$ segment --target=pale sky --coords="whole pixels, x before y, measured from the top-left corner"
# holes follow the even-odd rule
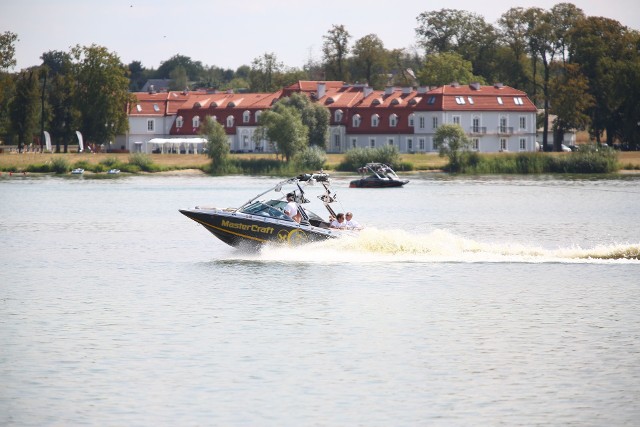
[[[55,50],[68,52],[72,46],[97,44],[116,54],[124,64],[139,60],[145,68],[158,68],[161,62],[179,53],[208,66],[236,69],[267,52],[275,54],[286,66],[301,68],[310,57],[321,60],[323,36],[335,25],[343,25],[352,36],[350,43],[368,34],[377,34],[388,49],[416,46],[416,18],[420,13],[446,8],[464,10],[482,15],[488,23],[493,23],[511,7],[539,7],[548,9],[563,1],[541,0],[526,1],[430,0],[323,0],[316,2],[301,0],[241,0],[231,1],[209,0],[0,0],[0,33],[10,31],[17,34],[15,71],[42,63],[40,57],[45,52]],[[640,0],[576,0],[571,2],[590,16],[601,16],[613,19],[633,29],[640,30]]]

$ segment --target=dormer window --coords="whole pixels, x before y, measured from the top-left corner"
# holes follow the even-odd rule
[[[182,116],[178,116],[176,119],[176,128],[182,128],[184,123],[184,120]]]
[[[197,102],[194,104],[194,108],[201,108],[202,106],[203,105],[199,102]]]
[[[391,114],[389,118],[389,126],[392,127],[396,127],[398,122],[398,116],[395,114]]]
[[[192,120],[192,124],[193,128],[198,128],[200,124],[200,119],[198,115],[194,116]]]
[[[372,100],[372,105],[379,105],[383,102],[378,98],[376,98]]]
[[[342,121],[343,117],[343,111],[339,109],[334,112],[334,121],[339,123],[340,122]]]
[[[377,114],[373,114],[371,117],[371,126],[374,127],[378,127],[379,121],[379,115]]]
[[[436,104],[435,103],[436,97],[434,96],[430,96],[428,99],[427,103],[430,105]]]
[[[414,127],[415,119],[415,113],[411,113],[408,118],[408,126],[410,127]]]
[[[355,114],[352,119],[352,126],[357,128],[358,127],[360,126],[361,122],[361,117],[359,114]]]
[[[257,111],[256,111],[254,115],[255,119],[255,122],[258,123],[261,115],[263,111],[259,110]]]
[[[230,116],[227,117],[226,122],[226,127],[230,128],[234,126],[234,117],[230,115]]]
[[[390,105],[398,105],[400,104],[400,100],[398,98],[394,98],[390,103]]]
[[[249,123],[251,114],[250,115],[250,111],[247,110],[243,112],[243,123]]]

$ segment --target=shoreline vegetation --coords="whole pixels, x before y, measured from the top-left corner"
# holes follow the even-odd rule
[[[198,170],[204,173],[211,173],[211,159],[203,154],[82,153],[0,153],[0,173],[43,173],[66,174],[75,168],[83,168],[87,173],[104,174],[110,169],[119,169],[123,173],[193,173]],[[531,174],[554,173],[640,173],[640,152],[623,152],[615,151],[608,155],[573,153],[491,153],[481,154],[473,153],[473,166],[462,172],[466,174]],[[228,174],[283,175],[295,174],[305,167],[292,162],[288,164],[277,158],[275,154],[243,153],[245,154],[229,154],[229,160],[234,166]],[[394,166],[398,172],[441,172],[447,170],[448,159],[435,153],[399,154],[399,161]],[[357,173],[350,163],[347,154],[327,154],[324,166],[324,170]]]

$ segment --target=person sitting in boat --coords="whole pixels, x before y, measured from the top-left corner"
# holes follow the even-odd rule
[[[342,229],[346,229],[347,226],[345,221],[345,217],[343,213],[338,213],[335,219],[332,220],[330,224],[330,228]]]
[[[354,221],[352,212],[347,212],[345,216],[346,221],[345,221],[347,229],[358,230],[362,228],[360,224],[355,220]]]
[[[295,201],[295,197],[294,193],[287,193],[287,200],[288,202],[284,209],[284,213],[290,217],[299,224],[301,217],[297,205]]]

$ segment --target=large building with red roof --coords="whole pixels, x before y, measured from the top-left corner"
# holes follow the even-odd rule
[[[411,88],[388,87],[384,90],[374,90],[366,85],[329,81],[324,82],[302,81],[273,93],[193,92],[134,93],[137,100],[129,109],[130,132],[119,140],[130,151],[166,151],[161,141],[173,141],[169,148],[173,152],[202,152],[203,144],[186,144],[199,136],[200,126],[206,116],[212,117],[224,127],[232,152],[271,152],[275,150],[271,142],[253,138],[259,122],[260,114],[280,99],[295,93],[304,93],[314,101],[328,108],[331,115],[327,152],[342,153],[355,147],[372,148],[393,144],[401,153],[428,152],[438,151],[433,142],[437,128],[443,124],[458,123],[472,140],[474,150],[481,152],[516,151],[534,151],[536,147],[536,107],[524,92],[499,84],[489,86],[477,84],[461,85],[456,83],[431,89],[425,87]]]

